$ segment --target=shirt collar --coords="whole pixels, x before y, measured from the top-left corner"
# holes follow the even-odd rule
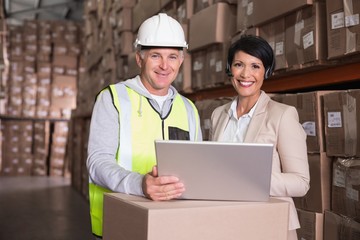
[[[236,112],[238,98],[235,98],[231,104],[229,112],[229,117],[233,117],[237,119],[238,119],[237,116],[237,110]],[[251,118],[254,114],[256,107],[258,103],[258,100],[253,107],[252,107],[248,113],[243,116],[247,116]]]

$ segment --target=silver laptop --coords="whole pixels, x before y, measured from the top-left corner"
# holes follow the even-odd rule
[[[232,143],[205,141],[199,142],[176,140],[157,140],[155,143],[158,172],[159,176],[166,175],[171,175],[176,176],[184,183],[186,190],[181,198],[186,199],[219,200],[254,201],[269,201],[272,163],[273,144],[268,144]]]

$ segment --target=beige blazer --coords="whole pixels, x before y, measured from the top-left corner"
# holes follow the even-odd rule
[[[244,142],[253,143],[270,143],[274,144],[271,185],[270,195],[277,198],[288,201],[290,204],[289,231],[300,227],[295,206],[291,197],[300,197],[305,195],[309,188],[310,177],[309,174],[309,168],[307,156],[306,135],[300,123],[297,111],[294,107],[273,101],[266,93],[262,91],[256,108],[253,116],[249,124],[247,132],[245,136]],[[215,109],[212,114],[211,120],[210,139],[214,141],[219,141],[230,118],[230,102]]]

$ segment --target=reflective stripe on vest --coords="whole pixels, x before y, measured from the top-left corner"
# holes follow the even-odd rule
[[[177,95],[173,101],[172,109],[166,118],[161,119],[160,114],[155,111],[149,102],[148,99],[122,84],[110,85],[109,89],[112,95],[114,105],[118,112],[120,125],[119,136],[120,142],[117,150],[116,157],[118,164],[124,168],[141,174],[145,174],[151,171],[156,162],[154,139],[169,139],[169,127],[175,127],[187,132],[189,132],[189,125],[187,109],[184,102],[189,100]],[[102,236],[103,196],[104,192],[110,192],[109,190],[96,185],[90,182],[89,187],[90,213],[91,215],[92,229],[93,233],[98,236]],[[197,113],[195,106],[191,102],[192,110]],[[121,114],[123,112],[132,114]]]

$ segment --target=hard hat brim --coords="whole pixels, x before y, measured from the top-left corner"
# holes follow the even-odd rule
[[[149,49],[160,48],[170,48],[174,49],[183,50],[185,48],[187,48],[187,45],[186,47],[180,46],[173,46],[171,45],[167,46],[161,45],[163,46],[147,45],[139,45],[140,49],[143,50]]]

